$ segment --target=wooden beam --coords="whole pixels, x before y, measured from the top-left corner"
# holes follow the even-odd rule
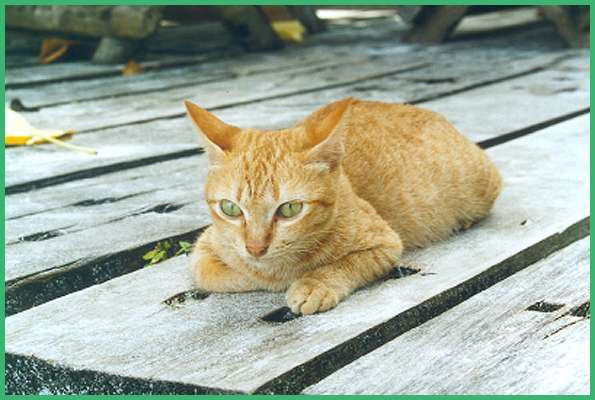
[[[403,279],[389,280],[357,292],[335,309],[323,314],[299,318],[283,323],[264,322],[261,317],[285,304],[284,295],[259,292],[240,294],[219,294],[173,307],[162,302],[191,288],[187,257],[181,257],[66,296],[6,319],[7,393],[76,392],[85,390],[86,382],[75,379],[82,370],[95,374],[93,392],[116,392],[135,382],[146,383],[150,380],[188,385],[181,392],[199,391],[297,392],[398,336],[553,252],[588,234],[589,199],[582,195],[589,180],[589,159],[579,155],[589,141],[588,115],[488,150],[504,176],[505,188],[490,216],[475,227],[449,240],[407,255],[402,260],[403,265],[420,268],[422,272]],[[143,389],[130,392],[152,392],[145,384]]]
[[[413,20],[414,25],[404,38],[410,42],[433,43],[440,43],[444,41],[450,33],[454,30],[469,8],[468,6],[424,6],[420,12],[416,14]]]
[[[20,6],[12,5],[6,7],[6,23],[7,27],[49,32],[60,32],[97,37],[108,36],[130,39],[142,39],[153,33],[161,19],[161,6],[34,6]]]
[[[264,13],[260,10],[258,6],[224,6],[222,7],[217,7],[217,11],[224,22],[230,29],[237,39],[246,49],[254,51],[259,50],[263,50],[278,49],[284,45],[272,29]]]
[[[589,47],[589,27],[590,23],[589,6],[542,6],[540,9],[544,16],[553,23],[561,37],[568,46],[576,48]]]
[[[585,238],[491,287],[423,325],[406,333],[305,390],[305,394],[453,394],[513,395],[527,394],[585,395],[590,393],[589,364],[589,319],[576,310],[581,306],[589,303],[589,238]],[[550,308],[535,305],[551,304]]]
[[[95,244],[91,250],[100,252],[75,267],[95,265],[97,269],[106,269],[105,278],[119,270],[102,266],[102,256],[117,251],[123,251],[171,236],[183,234],[209,223],[198,218],[203,215],[195,189],[203,184],[205,168],[202,157],[181,158],[144,167],[94,177],[94,185],[89,187],[84,179],[31,192],[9,196],[6,203],[7,229],[7,276],[14,280],[24,273],[14,273],[24,265],[33,275],[26,285],[33,285],[36,274],[46,284],[51,281],[42,271],[53,267],[57,281],[62,266],[86,255],[79,244],[108,227],[111,220],[119,220],[112,230],[119,233],[119,239],[111,238],[123,248],[108,242],[102,247]],[[583,59],[569,60],[550,70],[482,87],[422,104],[426,108],[441,112],[470,138],[476,141],[490,141],[530,132],[542,126],[546,126],[588,107],[588,82],[584,82]],[[167,120],[84,135],[76,142],[94,146],[100,150],[113,148],[113,143],[126,149],[136,149],[137,153],[114,154],[89,165],[105,166],[134,157],[163,154],[164,150],[177,151],[197,149],[198,140],[186,118]],[[235,107],[215,112],[219,117],[241,126],[254,126],[269,118],[267,124],[278,127],[287,126],[329,100],[349,95],[348,89],[337,89],[320,95],[310,94]],[[61,154],[62,163],[55,163],[56,153],[44,151],[45,163],[37,162],[39,169],[51,173],[80,170],[80,155]],[[418,92],[420,87],[414,86],[406,90],[402,80],[386,80],[381,90],[372,88],[366,97],[393,102],[393,94],[399,87],[404,94]],[[150,216],[137,214],[171,202],[183,206],[179,210],[160,214],[154,220],[154,229],[140,228]],[[35,165],[34,158],[24,151],[19,157],[9,158],[7,165],[27,169],[27,162]],[[65,286],[36,292],[34,304],[42,300],[41,292],[46,300],[73,287]],[[10,287],[7,302],[13,304],[24,286]],[[59,237],[34,243],[32,238],[43,237],[42,232],[58,233]],[[144,264],[138,256],[136,262],[126,261],[128,272]],[[536,104],[531,113],[520,113],[516,111],[528,103]],[[574,69],[573,75],[564,74],[567,80],[559,81],[561,70]],[[109,191],[112,201],[92,203],[104,198]],[[535,87],[549,88],[549,95],[542,90],[535,93]],[[576,91],[559,90],[574,86],[578,87]],[[132,187],[128,181],[134,177],[136,182]],[[81,202],[91,203],[83,207],[75,204]],[[173,133],[163,137],[165,131]],[[23,298],[19,304],[27,304]],[[27,237],[23,243],[16,242]]]
[[[560,116],[588,107],[588,82],[583,79],[588,70],[588,63],[584,55],[574,56],[568,54],[568,61],[554,66],[557,56],[551,55],[518,59],[518,54],[514,53],[505,56],[488,52],[485,57],[472,50],[457,52],[459,60],[468,60],[452,70],[447,48],[444,56],[434,56],[434,66],[368,81],[356,82],[337,88],[273,99],[217,112],[238,125],[268,128],[287,126],[322,104],[341,97],[354,96],[395,101],[417,102],[447,95],[543,69],[551,71],[527,80],[521,79],[495,87],[510,93],[502,93],[507,99],[519,81],[525,93],[541,112],[535,114],[534,123]],[[74,136],[73,143],[87,144],[98,148],[100,153],[97,157],[81,159],[80,156],[46,146],[39,148],[13,148],[6,152],[6,183],[9,194],[15,189],[44,185],[40,181],[53,176],[67,174],[116,163],[137,160],[195,148],[198,143],[182,115],[182,120],[172,119],[97,131]],[[143,90],[158,89],[168,85],[189,86],[188,76],[197,76],[194,92],[204,94],[198,101],[210,107],[220,108],[230,103],[228,98],[217,95],[225,83],[224,78],[248,71],[255,74],[262,68],[261,73],[267,72],[265,67],[272,65],[287,69],[299,65],[299,58],[287,58],[285,64],[271,60],[263,64],[245,62],[246,69],[229,67],[234,62],[225,62],[181,69],[175,75],[166,70],[133,77],[119,78],[112,83],[104,80],[54,85],[46,90],[26,89],[7,92],[7,99],[22,98],[25,105],[34,107],[35,92],[39,93],[38,100],[66,98],[74,93],[81,98],[94,92],[107,97],[111,91],[132,92],[136,90],[144,97]],[[35,125],[44,126],[59,118],[64,123],[71,121],[78,130],[80,121],[72,117],[82,113],[80,104],[51,108],[26,115]],[[92,118],[88,108],[117,110],[109,101],[87,103],[87,118]],[[506,106],[520,103],[506,100],[501,106],[508,115],[532,117],[532,113],[519,113]],[[483,104],[491,99],[487,89],[481,92],[474,104]],[[495,134],[490,124],[479,124],[487,139]],[[109,150],[115,143],[126,144],[127,153]],[[232,96],[234,101],[247,99],[246,92],[239,91]],[[151,116],[147,110],[141,108],[137,111],[128,111],[127,118],[134,117],[137,112]],[[96,118],[85,123],[110,123],[98,113]],[[253,75],[255,87],[260,87],[267,79],[258,80],[259,75]],[[464,117],[454,123],[462,128],[470,121]],[[311,58],[304,61],[320,66],[324,60]],[[129,102],[136,102],[138,95],[125,96]],[[181,110],[180,105],[172,102],[172,110]],[[484,108],[478,108],[477,115],[485,115]],[[163,136],[160,132],[170,129],[171,135]],[[32,167],[37,171],[34,175],[27,173]],[[497,114],[489,113],[489,118],[498,118]],[[296,108],[295,101],[305,106]],[[223,82],[210,84],[215,79]],[[238,79],[226,82],[239,82],[243,79]],[[545,79],[541,83],[532,79]],[[475,135],[479,132],[468,132]]]

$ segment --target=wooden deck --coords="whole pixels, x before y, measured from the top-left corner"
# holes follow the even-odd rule
[[[263,54],[215,54],[145,60],[145,74],[120,77],[120,67],[65,62],[38,67],[27,57],[7,57],[6,101],[17,98],[30,110],[21,112],[36,126],[76,129],[72,143],[97,148],[98,156],[81,155],[50,145],[6,149],[5,273],[6,291],[6,393],[400,393],[590,394],[589,365],[589,50],[566,50],[552,28],[545,25],[459,38],[439,46],[402,44],[403,25],[383,19],[331,27],[328,32],[311,37],[305,45]],[[192,241],[211,221],[201,196],[207,161],[189,121],[184,116],[182,100],[190,99],[235,125],[272,128],[290,125],[321,105],[346,96],[414,104],[443,113],[463,134],[483,146],[500,169],[506,185],[491,215],[470,230],[421,251],[406,254],[402,262],[414,274],[386,280],[359,291],[329,313],[286,319],[284,293],[215,294],[193,298],[187,256],[177,256],[148,268],[142,256],[161,241]]]

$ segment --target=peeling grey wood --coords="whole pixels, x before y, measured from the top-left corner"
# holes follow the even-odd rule
[[[499,283],[434,319],[406,333],[354,362],[305,390],[307,394],[546,394],[590,394],[589,353],[590,321],[583,317],[568,315],[571,310],[589,300],[589,238],[585,238]],[[527,308],[539,301],[563,305],[559,310],[552,312],[527,311]]]
[[[5,69],[28,67],[38,65],[38,57],[32,55],[26,54],[7,54],[5,60]]]
[[[121,69],[116,66],[102,66],[94,65],[88,62],[79,62],[75,63],[59,63],[29,68],[22,68],[6,72],[5,84],[9,88],[26,85],[41,84],[60,81],[94,77],[96,76],[117,75]],[[370,40],[384,38],[385,42],[393,33],[393,24],[373,22],[369,27],[358,29],[352,26],[342,29],[336,29],[337,33],[356,32],[350,36],[351,42],[343,44],[343,56],[349,56],[349,49],[354,47],[362,47]],[[302,52],[308,53],[312,52],[321,54],[330,50],[329,46],[318,40],[319,34],[311,38],[306,45],[302,47]],[[199,63],[204,56],[178,56],[173,60],[194,60]],[[290,49],[286,49],[281,53],[271,54],[270,58],[280,58],[287,53],[298,52]],[[159,65],[159,60],[168,61],[172,57],[161,54],[153,63]],[[335,34],[335,30],[321,34],[325,36]],[[142,64],[149,68],[151,63],[146,62]],[[385,44],[380,46],[386,48]]]
[[[513,132],[587,108],[589,104],[589,82],[583,79],[588,72],[588,62],[582,57],[567,60],[545,71],[482,87],[432,101],[419,104],[423,107],[442,113],[470,139],[479,142]],[[155,154],[149,150],[166,148],[176,151],[196,147],[199,141],[186,119],[167,121],[157,121],[132,129],[115,129],[110,132],[84,135],[84,143],[100,149],[99,163],[104,152],[108,158],[114,150],[108,143],[117,142],[126,149],[126,154],[146,142],[138,156]],[[305,95],[225,109],[215,112],[220,118],[236,125],[267,128],[288,126],[323,104],[348,94],[347,89],[341,88],[317,96]],[[64,188],[49,189],[31,194],[22,194],[9,197],[6,214],[8,218],[34,212],[27,204],[33,199],[39,204],[38,211],[57,204],[45,202],[50,198],[71,198],[73,189],[68,186]],[[413,78],[405,77],[394,82],[388,82],[363,94],[365,98],[388,101],[392,101],[393,91],[397,87],[407,87],[401,81]],[[37,152],[29,157],[25,154],[20,155],[24,160],[9,157],[7,169],[10,173],[32,164],[33,158],[40,159],[44,152]],[[55,163],[57,156],[51,152],[45,152],[47,159],[43,168],[47,172],[67,170],[65,166]],[[84,156],[67,152],[59,158],[71,158],[72,165],[80,165],[82,161],[93,161]],[[180,165],[166,163],[173,168],[184,166],[190,170],[194,163],[180,160]],[[155,189],[167,187],[170,181],[155,179]],[[15,233],[7,237],[8,241],[15,240],[22,233]],[[532,104],[531,113],[524,112],[526,104]],[[176,184],[190,184],[192,180],[183,180]],[[117,160],[121,155],[117,153],[112,155]],[[102,146],[109,148],[101,152]],[[408,89],[407,94],[416,90]],[[168,167],[163,166],[163,171],[167,171]],[[193,173],[191,179],[196,179]]]
[[[226,53],[225,57],[212,57],[207,61],[202,59],[191,65],[163,70],[156,70],[133,76],[113,76],[84,80],[52,83],[23,88],[10,89],[6,90],[6,99],[18,98],[29,107],[44,107],[103,98],[137,94],[175,87],[194,85],[218,78],[225,78],[230,79],[250,75],[271,72],[277,70],[290,70],[307,66],[321,65],[333,65],[333,57],[345,56],[344,49],[325,49],[315,48],[310,51],[287,50],[282,53],[248,54]],[[84,103],[77,106],[84,107]]]
[[[451,302],[464,296],[465,284],[494,273],[506,276],[550,253],[552,249],[576,238],[558,234],[589,215],[589,200],[584,194],[589,185],[588,116],[584,116],[488,150],[501,171],[506,185],[490,216],[470,230],[426,249],[408,254],[402,260],[402,264],[421,268],[423,272],[403,279],[386,281],[356,293],[335,309],[323,314],[299,318],[283,324],[266,323],[258,318],[284,304],[283,294],[260,293],[212,295],[202,301],[190,301],[173,308],[161,302],[191,287],[187,258],[180,257],[69,295],[15,315],[6,319],[6,352],[11,356],[19,355],[31,363],[27,373],[35,378],[33,387],[15,380],[19,373],[17,364],[7,364],[8,391],[63,392],[82,390],[72,381],[51,378],[56,371],[88,369],[118,376],[171,381],[195,386],[247,392],[298,390],[313,383],[308,375],[313,370],[298,368],[305,363],[314,363],[316,375],[333,372],[358,351],[371,351],[369,333],[380,328],[387,341],[393,337],[382,326],[412,322],[397,317],[411,308],[421,307],[415,314],[420,318],[434,306]],[[34,357],[51,362],[50,375],[38,369]],[[100,390],[115,390],[109,381]],[[347,339],[350,347],[341,347]]]
[[[351,81],[349,77],[365,75],[365,69],[369,70],[372,75],[386,73],[417,60],[434,63],[439,59],[447,65],[436,66],[442,68],[442,75],[446,71],[458,77],[457,71],[467,58],[479,63],[482,59],[492,60],[483,71],[489,71],[499,65],[512,75],[515,66],[520,70],[530,69],[531,61],[526,59],[539,54],[545,59],[549,57],[553,58],[557,55],[551,52],[543,56],[542,39],[519,48],[501,47],[503,39],[465,42],[443,47],[436,46],[417,51],[415,46],[388,46],[384,41],[370,48],[360,45],[343,46],[335,58],[330,58],[338,64],[349,64],[332,71],[316,71],[316,81],[300,81],[293,73],[287,83],[278,83],[282,87],[273,87],[261,81],[241,79],[231,80],[218,84],[195,86],[190,85],[156,93],[150,96],[122,96],[115,99],[104,99],[87,103],[82,107],[75,104],[66,104],[29,114],[32,122],[41,125],[46,125],[57,118],[77,131],[95,129],[153,119],[181,115],[179,99],[191,98],[207,107],[227,107],[247,101],[261,100],[273,95],[294,94],[308,90],[313,87],[323,88]],[[358,63],[354,63],[350,54],[355,54],[365,58],[370,56],[368,65],[362,66]],[[331,73],[342,74],[340,80],[335,76],[327,80],[323,77],[326,72]],[[313,50],[323,54],[330,52],[329,48],[317,47]],[[109,110],[111,117],[108,121],[104,116]],[[517,36],[510,36],[508,40],[516,40]],[[286,85],[296,84],[293,90]],[[326,85],[315,85],[324,81]],[[241,87],[242,91],[237,91],[235,87]],[[229,96],[221,96],[222,91]],[[273,76],[270,81],[277,82]],[[278,76],[284,75],[280,70]],[[464,67],[462,73],[466,72]]]
[[[107,230],[111,221],[127,219],[130,224],[128,231],[120,229],[122,236],[119,242],[134,245],[143,243],[143,233],[135,219],[145,220],[137,214],[165,204],[180,205],[181,209],[159,216],[161,224],[145,242],[158,240],[160,230],[182,234],[210,223],[202,206],[199,190],[203,188],[206,168],[204,155],[174,161],[93,179],[90,187],[86,180],[11,196],[6,203],[6,227],[7,255],[11,261],[6,276],[10,280],[73,262],[85,256],[78,244],[95,233]],[[584,86],[575,92],[557,90],[559,71],[545,72],[477,89],[428,103],[442,112],[463,132],[472,140],[478,141],[516,131],[560,115],[556,113],[588,106],[588,88],[580,79],[571,83]],[[117,202],[81,207],[75,203],[104,199],[107,192],[114,199],[125,198]],[[89,257],[100,256],[113,250],[108,242],[94,248]],[[257,120],[267,113],[228,111],[232,122],[236,122],[231,115],[250,115]],[[558,93],[550,101],[540,104],[542,93],[546,90]],[[535,104],[535,113],[514,113],[528,103]],[[189,126],[186,131],[190,142],[198,141]],[[56,236],[39,243],[33,240],[46,234]],[[520,96],[511,88],[526,88],[527,92]],[[537,84],[541,91],[536,96],[531,90]],[[269,110],[268,115],[281,115],[285,114]],[[115,131],[115,141],[123,132]],[[562,70],[575,64],[561,65]],[[129,176],[137,177],[132,185]],[[222,119],[227,119],[223,109]],[[292,107],[286,102],[287,111]],[[578,98],[570,96],[582,93]],[[317,101],[327,102],[325,97]],[[502,120],[501,115],[510,116]]]
[[[393,102],[416,102],[425,98],[435,98],[452,92],[502,79],[509,74],[517,74],[545,67],[546,71],[491,85],[421,105],[442,112],[461,130],[477,141],[489,138],[588,107],[589,102],[588,81],[583,78],[589,71],[587,52],[565,52],[567,60],[554,64],[561,54],[534,57],[518,60],[501,69],[489,69],[489,65],[499,58],[498,54],[482,57],[476,54],[474,62],[464,62],[454,71],[449,72],[453,65],[446,57],[436,59],[433,65],[422,69],[333,89],[276,99],[219,110],[215,113],[228,122],[245,127],[276,128],[289,126],[322,105],[340,98],[350,96]],[[90,157],[70,152],[54,146],[39,146],[31,148],[13,148],[6,152],[6,183],[8,187],[61,174],[191,149],[198,144],[190,124],[183,118],[163,120],[76,135],[71,143],[97,148],[98,156]],[[535,109],[530,113],[519,112],[528,102],[533,102]],[[516,120],[500,119],[499,112],[513,115]],[[494,123],[487,124],[476,120],[483,118],[494,119]],[[474,101],[466,101],[467,96],[473,96]],[[439,108],[442,102],[451,105]]]
[[[98,65],[87,62],[64,62],[20,68],[13,68],[6,71],[5,80],[5,88],[9,89],[55,82],[95,78],[101,76],[115,76],[120,75],[124,65]],[[165,56],[161,55],[158,59],[151,59],[138,62],[147,70],[171,67],[198,63],[207,59],[207,55],[189,56]]]
[[[318,66],[306,66],[285,71],[281,70],[271,72],[264,76],[250,76],[196,85],[190,85],[153,92],[149,95],[126,95],[87,102],[83,105],[72,103],[42,109],[28,115],[30,122],[38,126],[49,126],[59,121],[62,128],[84,131],[135,123],[160,118],[179,116],[183,114],[182,100],[189,99],[206,108],[230,106],[243,103],[290,95],[363,81],[376,76],[390,75],[423,66],[425,62],[412,57],[408,62],[395,63],[395,58],[389,57],[372,58],[368,57],[354,57],[345,62],[336,61],[326,67]]]
[[[58,234],[41,242],[28,241],[6,246],[7,261],[4,279],[9,280],[72,263],[83,259],[87,260],[193,230],[207,225],[210,219],[206,205],[201,199],[206,169],[206,157],[198,157],[182,165],[178,162],[158,164],[145,168],[141,176],[138,170],[130,170],[102,180],[84,180],[74,182],[63,190],[50,192],[43,198],[32,196],[22,199],[23,209],[34,209],[40,206],[55,209],[36,222],[25,216],[14,220],[15,227],[27,225],[31,228]],[[183,207],[171,213],[150,211],[160,204],[170,204]],[[93,206],[81,206],[76,203],[102,200],[108,198],[115,201]],[[14,228],[19,236],[28,235],[20,228]],[[7,232],[11,232],[12,227],[7,227]]]

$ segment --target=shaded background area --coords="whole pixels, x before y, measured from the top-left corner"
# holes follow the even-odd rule
[[[22,61],[35,62],[32,56],[40,55],[39,62],[48,63],[57,60],[91,60],[96,63],[116,63],[149,58],[155,53],[182,54],[202,54],[219,50],[256,51],[280,49],[289,43],[307,43],[311,36],[326,31],[329,25],[337,26],[379,18],[392,19],[401,32],[394,39],[417,43],[438,43],[466,35],[481,34],[500,29],[517,29],[524,25],[548,22],[553,25],[565,44],[572,47],[588,47],[589,17],[588,6],[550,6],[522,9],[512,6],[399,6],[390,7],[286,6],[6,6],[6,52],[11,55],[7,66],[23,65]]]

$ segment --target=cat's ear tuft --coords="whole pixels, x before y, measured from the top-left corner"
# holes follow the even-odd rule
[[[341,130],[335,130],[327,139],[315,146],[307,152],[307,163],[310,165],[315,167],[320,170],[327,171],[334,171],[340,164],[344,152],[343,137]]]
[[[313,164],[325,170],[333,171],[339,165],[344,152],[342,129],[336,129],[349,106],[354,102],[354,98],[347,98],[331,104],[315,112],[306,119],[305,124],[306,133],[311,147],[307,154],[308,163]]]
[[[187,100],[184,103],[188,114],[195,127],[202,137],[211,162],[215,161],[224,152],[232,149],[233,137],[240,132],[239,128],[225,123],[206,110]]]
[[[355,99],[350,97],[330,104],[312,113],[304,122],[310,146],[314,146],[326,140],[337,126],[344,114]]]

